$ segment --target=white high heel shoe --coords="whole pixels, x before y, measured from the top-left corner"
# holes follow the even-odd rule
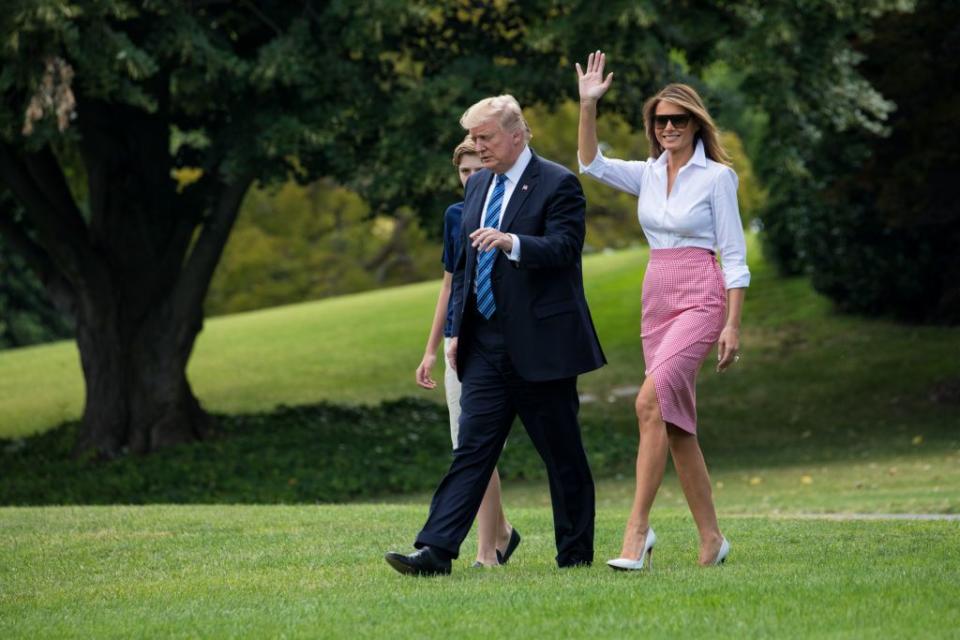
[[[643,552],[640,554],[639,559],[619,558],[608,560],[607,563],[612,569],[623,571],[638,571],[644,569],[645,561],[649,561],[647,564],[648,569],[652,569],[652,553],[654,545],[656,541],[656,536],[652,528],[649,528],[645,540]]]
[[[730,544],[724,536],[721,547],[716,557],[712,563],[711,562],[712,566],[716,566],[720,565],[724,563],[730,551]]]

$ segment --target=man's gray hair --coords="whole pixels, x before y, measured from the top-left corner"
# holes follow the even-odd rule
[[[471,106],[463,115],[460,120],[461,125],[468,130],[491,120],[496,120],[502,129],[507,132],[513,132],[517,130],[522,130],[526,143],[533,137],[530,128],[523,115],[521,107],[515,98],[507,94],[483,99]]]

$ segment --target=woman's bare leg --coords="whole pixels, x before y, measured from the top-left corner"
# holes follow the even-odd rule
[[[649,515],[657,492],[663,480],[669,443],[666,426],[662,419],[653,379],[649,376],[642,385],[635,404],[640,437],[636,467],[636,486],[633,506],[626,525],[620,558],[638,559],[643,551],[646,534],[649,528]]]
[[[704,458],[696,436],[671,425],[668,430],[670,449],[683,491],[699,532],[700,543],[699,560],[700,564],[708,564],[712,563],[720,549],[723,537],[720,531],[714,504],[712,498],[712,486]]]

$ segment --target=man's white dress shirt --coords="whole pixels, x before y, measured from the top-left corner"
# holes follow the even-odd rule
[[[495,228],[499,229],[510,199],[523,173],[526,169],[532,157],[532,152],[526,144],[520,155],[512,167],[503,174],[506,178],[504,182],[504,194],[501,204],[500,215]],[[517,234],[509,234],[513,241],[512,251],[503,253],[512,261],[518,262],[520,258],[520,242]],[[481,217],[481,226],[485,222],[487,207],[496,185],[496,175],[494,175],[484,201]]]

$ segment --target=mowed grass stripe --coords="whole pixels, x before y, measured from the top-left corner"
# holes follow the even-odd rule
[[[626,503],[598,510],[596,564],[590,568],[561,571],[555,568],[551,514],[543,507],[514,508],[510,514],[525,540],[509,566],[496,570],[470,571],[472,535],[449,579],[407,579],[392,572],[381,559],[386,548],[406,548],[425,514],[426,506],[369,504],[337,506],[179,506],[4,509],[0,525],[0,633],[5,638],[161,637],[634,637],[951,637],[960,625],[957,524],[938,522],[844,522],[720,517],[734,549],[725,567],[705,569],[696,565],[696,534],[689,516],[679,508],[660,508],[655,515],[658,540],[653,571],[644,575],[615,573],[603,566],[603,559],[617,553]]]

